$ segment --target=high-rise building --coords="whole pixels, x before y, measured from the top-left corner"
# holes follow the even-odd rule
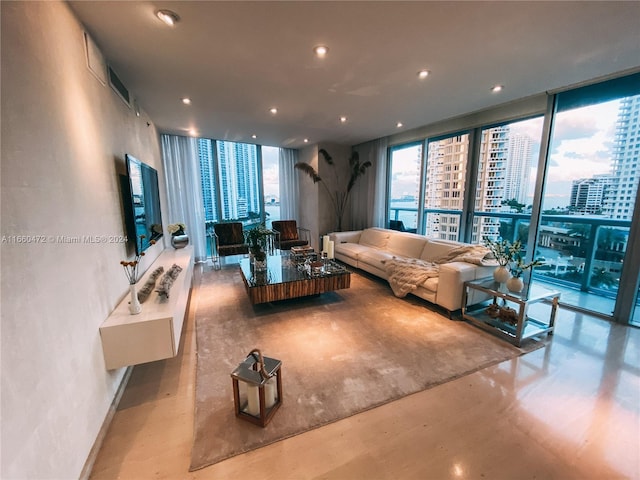
[[[601,214],[602,212],[604,199],[606,196],[611,185],[616,181],[611,175],[606,174],[604,175],[595,175],[590,178],[584,178],[573,181],[570,199],[570,208],[573,213],[586,214]]]
[[[205,217],[205,221],[218,221],[215,176],[216,168],[214,160],[213,143],[210,139],[199,138],[197,142],[201,179],[201,184]]]
[[[621,99],[616,126],[615,137],[614,155],[612,171],[614,182],[605,198],[604,205],[604,215],[616,219],[631,220],[640,179],[640,170],[638,166],[640,155],[640,135],[638,127],[640,123],[640,95]]]
[[[519,133],[512,133],[508,135],[508,159],[506,173],[504,196],[505,201],[514,199],[523,204],[527,204],[527,189],[530,177],[532,157],[532,141],[530,137]]]
[[[211,221],[239,219],[246,219],[252,214],[260,214],[262,204],[259,192],[258,150],[256,145],[252,145],[225,141],[217,141],[201,138],[198,143],[202,189],[206,221]]]

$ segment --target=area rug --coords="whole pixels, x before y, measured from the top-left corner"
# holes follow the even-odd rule
[[[197,356],[194,437],[190,470],[197,470],[225,459],[350,416],[517,356],[541,346],[542,342],[530,342],[523,348],[517,348],[467,323],[448,319],[426,302],[411,296],[401,299],[394,297],[387,283],[367,275],[352,274],[351,288],[317,296],[253,306],[249,303],[238,266],[203,273],[195,311]],[[282,361],[283,404],[265,429],[235,417],[230,373],[255,347],[265,355]]]

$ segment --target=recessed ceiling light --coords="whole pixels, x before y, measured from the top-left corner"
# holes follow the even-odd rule
[[[270,113],[274,115],[278,113],[278,112],[277,108],[274,107],[270,109]]]
[[[399,128],[403,127],[403,123],[401,122],[397,122],[396,127]]]
[[[347,118],[346,116],[342,116],[339,118],[341,123],[345,123],[347,122]]]
[[[196,137],[198,133],[196,129],[194,128],[192,128],[188,130],[189,135]]]
[[[495,93],[501,92],[504,88],[504,86],[502,85],[496,85],[491,88],[491,90],[494,94]]]
[[[418,78],[420,79],[424,79],[428,77],[430,73],[430,71],[426,69],[421,69],[417,74]]]
[[[254,134],[250,137],[253,139],[257,139],[257,135],[255,134]]]
[[[190,98],[186,97],[184,98],[182,98],[182,103],[186,105],[190,105],[192,103]]]
[[[308,137],[307,139],[306,137],[303,141],[304,143],[308,143],[309,141]]]
[[[170,10],[163,9],[156,12],[156,16],[168,26],[174,26],[180,19],[178,15],[174,12]]]
[[[324,45],[316,45],[313,50],[316,56],[320,58],[322,58],[326,56],[328,52],[328,47]]]

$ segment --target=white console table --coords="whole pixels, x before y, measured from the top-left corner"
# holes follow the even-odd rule
[[[109,370],[173,357],[177,355],[182,328],[190,295],[194,266],[193,247],[175,250],[169,248],[163,252],[138,282],[139,288],[143,286],[153,271],[161,265],[166,273],[174,263],[183,268],[172,285],[168,299],[162,299],[154,290],[142,305],[142,313],[132,316],[128,310],[129,294],[124,298],[100,328],[100,333],[106,367]],[[156,283],[161,280],[159,276]]]

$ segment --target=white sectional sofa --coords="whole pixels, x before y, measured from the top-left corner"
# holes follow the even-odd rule
[[[483,247],[473,247],[462,243],[430,239],[421,235],[379,228],[369,228],[359,231],[335,232],[329,235],[334,244],[335,259],[389,281],[389,262],[401,260],[416,259],[415,264],[419,266],[437,261],[437,275],[428,278],[409,293],[445,308],[450,313],[462,308],[463,284],[467,281],[491,276],[496,264],[489,254],[484,257],[475,255],[480,261],[471,264],[466,261],[447,261],[441,264],[443,257],[453,256],[465,246],[480,250]]]

